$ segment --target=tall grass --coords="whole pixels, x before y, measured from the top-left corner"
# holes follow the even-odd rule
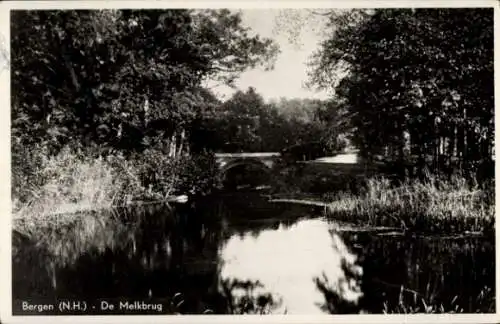
[[[441,313],[464,313],[466,312],[457,302],[460,296],[456,295],[452,300],[448,302],[446,306],[441,302],[437,302],[431,297],[426,296],[424,297],[420,296],[417,292],[409,290],[401,286],[398,301],[397,303],[392,304],[387,301],[384,301],[383,306],[383,314],[411,314],[424,313],[428,314]],[[484,286],[480,291],[478,295],[469,301],[475,305],[475,313],[495,313],[495,295],[494,290],[490,287]]]
[[[494,226],[494,200],[493,189],[482,189],[476,184],[470,184],[466,179],[459,177],[454,177],[449,180],[440,179],[429,174],[425,180],[409,180],[394,188],[388,179],[382,177],[368,179],[365,190],[359,195],[354,195],[346,193],[337,194],[329,206],[329,211],[332,217],[355,222],[370,226],[393,226],[412,231],[453,233],[469,231],[492,231]]]
[[[69,219],[60,215],[76,214],[80,212],[92,211],[127,205],[134,202],[148,200],[160,201],[179,190],[184,191],[208,190],[213,183],[209,181],[196,181],[211,176],[214,167],[200,167],[197,159],[183,157],[176,159],[171,158],[159,151],[151,150],[127,156],[117,152],[104,155],[94,151],[65,147],[57,155],[51,155],[41,146],[16,155],[13,161],[13,180],[12,185],[14,228],[24,232],[30,231],[29,227],[33,228],[57,222],[65,222]],[[195,188],[196,182],[203,182],[204,188]]]
[[[78,152],[66,147],[54,156],[42,156],[33,173],[26,175],[13,173],[13,209],[14,219],[35,217],[40,218],[52,215],[72,213],[89,210],[108,208],[117,203],[122,203],[131,198],[131,193],[138,194],[141,189],[138,174],[130,171],[131,167],[124,163],[120,165],[102,157],[95,157]],[[18,178],[23,178],[24,182],[19,181]]]
[[[119,179],[113,169],[102,159],[92,159],[76,156],[64,149],[58,156],[46,158],[40,166],[37,176],[43,179],[41,186],[28,188],[32,192],[24,203],[20,197],[14,196],[14,217],[20,217],[36,214],[40,216],[72,212],[89,209],[110,207],[117,198],[121,184]]]

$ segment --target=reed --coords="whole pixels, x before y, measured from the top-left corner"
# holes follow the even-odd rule
[[[383,314],[416,314],[420,313],[427,314],[441,314],[466,313],[470,312],[481,313],[495,313],[495,296],[494,289],[486,286],[482,288],[477,296],[471,300],[472,303],[476,309],[466,311],[459,305],[458,300],[460,298],[457,294],[449,301],[445,305],[441,302],[437,302],[430,296],[421,297],[415,292],[413,292],[409,295],[404,293],[407,289],[401,286],[401,288],[397,304],[392,304],[387,301],[384,301],[383,306]]]
[[[16,166],[13,170],[13,228],[26,234],[31,233],[40,227],[60,225],[68,222],[85,212],[107,209],[116,206],[124,206],[137,201],[165,199],[172,190],[176,183],[175,175],[177,170],[172,160],[160,161],[169,158],[158,155],[146,154],[141,159],[135,158],[125,158],[122,154],[116,153],[104,156],[65,147],[56,155],[50,156],[41,151],[36,161],[36,166],[29,168],[23,168],[20,162],[16,161]],[[161,175],[161,183],[156,182],[154,188],[149,181],[145,162],[166,170]],[[26,164],[32,164],[33,160],[27,159]]]
[[[394,188],[387,178],[380,177],[368,179],[365,189],[358,195],[347,193],[340,193],[335,195],[328,207],[329,215],[334,218],[353,222],[369,226],[396,226],[408,231],[452,233],[463,232],[485,232],[492,231],[494,227],[494,197],[492,189],[480,189],[478,185],[469,183],[465,178],[454,177],[449,180],[440,179],[429,174],[425,180],[409,180]]]

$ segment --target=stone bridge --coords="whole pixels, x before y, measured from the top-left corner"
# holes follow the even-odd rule
[[[235,167],[246,165],[253,166],[261,167],[265,170],[270,169],[281,159],[281,153],[277,152],[259,152],[255,153],[215,153],[216,160],[219,166],[221,173],[224,174],[229,170]]]

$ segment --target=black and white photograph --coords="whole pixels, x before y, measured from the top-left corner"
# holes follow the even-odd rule
[[[334,1],[318,7],[280,5],[211,7],[209,2],[169,7],[169,2],[91,1],[87,3],[47,1],[43,4],[4,4],[2,10],[9,19],[1,42],[2,77],[8,78],[6,113],[10,111],[10,179],[5,181],[10,193],[11,211],[4,237],[9,239],[9,280],[3,288],[12,298],[2,321],[70,316],[76,320],[93,315],[110,315],[104,319],[161,315],[216,317],[220,315],[255,315],[264,322],[269,315],[435,315],[434,319],[454,319],[446,316],[478,315],[496,316],[495,139],[494,17],[499,7],[494,1],[466,6],[428,6],[377,6],[377,1],[363,2],[366,6],[336,7]]]

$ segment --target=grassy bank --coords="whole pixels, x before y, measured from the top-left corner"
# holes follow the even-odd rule
[[[343,193],[332,195],[328,209],[332,218],[353,222],[363,225],[372,226],[395,226],[411,232],[423,232],[453,234],[467,232],[493,232],[495,209],[494,187],[481,189],[478,185],[471,185],[465,178],[454,177],[450,180],[442,180],[429,175],[425,181],[415,180],[408,181],[397,187],[393,187],[388,179],[382,178],[372,178],[367,181],[366,188],[358,195]]]
[[[13,156],[12,167],[12,190],[14,229],[26,233],[30,233],[39,226],[53,225],[68,220],[67,215],[125,205],[141,201],[161,201],[167,199],[170,195],[203,192],[216,185],[215,168],[209,156],[171,158],[159,151],[151,150],[126,156],[118,152],[100,152],[66,147],[54,155],[50,155],[44,147],[36,147]]]

